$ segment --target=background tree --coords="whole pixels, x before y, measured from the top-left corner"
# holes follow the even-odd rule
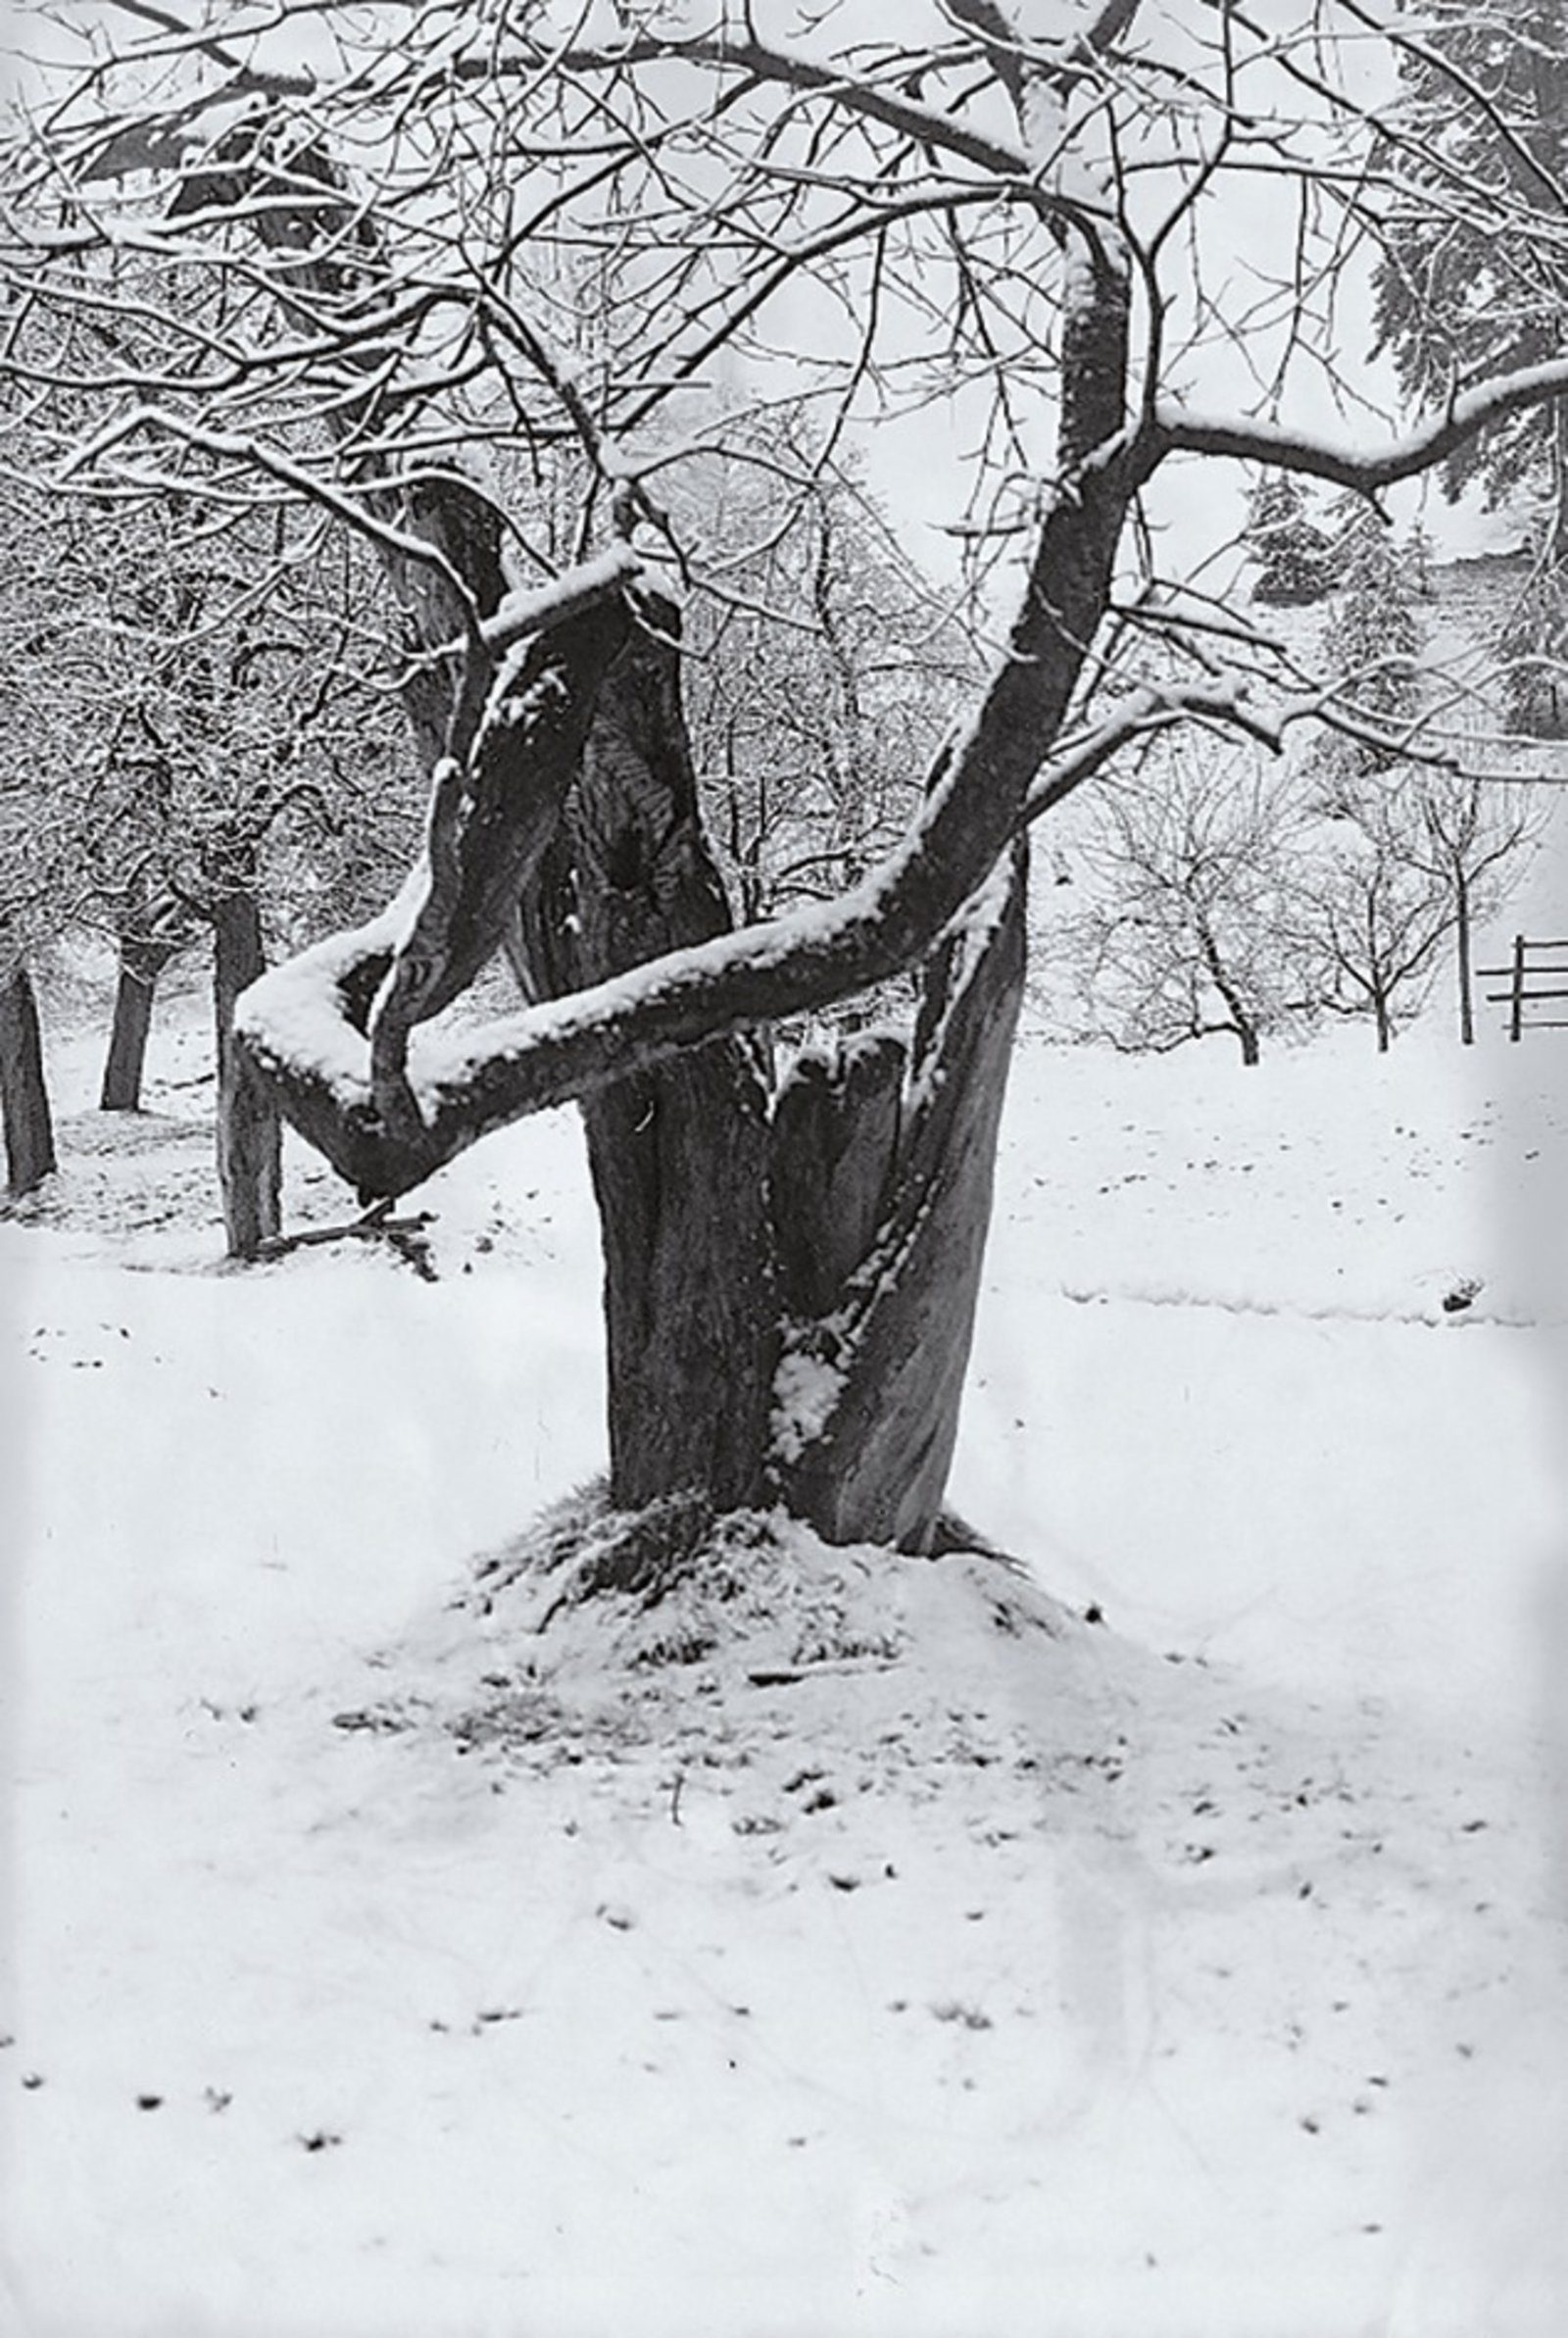
[[[41,1026],[35,995],[24,960],[11,943],[0,958],[0,1131],[3,1135],[7,1169],[6,1191],[14,1198],[35,1190],[58,1166],[43,1058]]]
[[[1350,731],[1325,739],[1314,761],[1327,799],[1378,785],[1401,765],[1401,750],[1419,728],[1425,697],[1421,667],[1424,642],[1420,591],[1415,571],[1379,508],[1362,497],[1341,498],[1333,515],[1338,523],[1332,541],[1333,591],[1322,629],[1319,660]]]
[[[1295,889],[1295,946],[1313,967],[1312,991],[1331,1012],[1371,1017],[1379,1052],[1387,1052],[1402,1022],[1418,1010],[1429,991],[1440,952],[1454,923],[1453,897],[1446,876],[1434,871],[1424,853],[1420,823],[1410,820],[1409,805],[1389,794],[1367,789],[1340,799],[1321,852],[1298,871]]]
[[[400,718],[374,567],[359,544],[285,507],[216,512],[205,490],[89,496],[53,494],[15,470],[0,489],[15,563],[0,594],[0,679],[9,724],[0,759],[44,791],[57,849],[49,889],[55,924],[106,931],[116,942],[120,970],[100,1099],[104,1110],[137,1110],[156,986],[167,966],[202,932],[211,933],[220,1062],[220,1182],[231,1250],[246,1256],[277,1228],[279,1160],[277,1115],[242,1073],[227,1043],[233,999],[264,970],[263,899],[286,931],[327,909],[363,908],[416,837],[416,798],[396,778]],[[34,418],[11,399],[7,448],[14,466],[37,432]],[[69,329],[49,350],[56,366],[81,362]],[[356,867],[357,895],[345,899],[341,872]],[[122,355],[128,335],[98,336]]]
[[[1270,770],[1255,751],[1193,734],[1154,742],[1129,771],[1109,777],[1097,792],[1076,856],[1079,882],[1094,898],[1065,921],[1064,942],[1076,974],[1087,1028],[1125,1049],[1164,1052],[1197,1039],[1225,1034],[1236,1040],[1244,1067],[1258,1064],[1266,1035],[1303,1024],[1312,1012],[1308,972],[1288,914],[1301,818],[1287,775]]]
[[[41,605],[19,538],[12,538],[17,554],[0,572],[0,1134],[4,1144],[7,1195],[15,1199],[35,1190],[57,1167],[54,1123],[47,1084],[40,1013],[29,961],[59,934],[71,858],[44,746],[27,722],[25,706],[15,688],[17,651],[38,623]],[[0,523],[6,516],[6,497],[0,488]]]
[[[1391,444],[1336,443],[1290,415],[1293,367],[1322,326],[1350,215],[1370,234],[1407,191],[1398,158],[1370,178],[1363,11],[1322,0],[1298,31],[1256,30],[1234,9],[1181,28],[1133,0],[952,0],[913,7],[889,34],[832,7],[798,44],[727,10],[710,30],[658,5],[579,19],[490,4],[400,22],[326,3],[311,11],[320,59],[301,70],[299,25],[115,9],[104,46],[11,143],[9,284],[25,326],[0,347],[0,366],[49,403],[34,320],[116,307],[126,254],[174,251],[191,289],[159,323],[180,360],[97,374],[118,412],[90,440],[63,432],[56,485],[185,489],[182,450],[200,449],[215,493],[294,494],[359,529],[381,556],[406,632],[405,705],[431,785],[425,852],[394,905],[255,983],[237,1016],[245,1062],[365,1197],[400,1195],[498,1123],[569,1097],[581,1098],[606,1246],[612,1497],[623,1504],[786,1501],[832,1536],[930,1547],[955,1433],[1024,960],[1023,832],[1127,746],[1193,715],[1276,742],[1295,709],[1271,704],[1157,577],[1150,505],[1175,460],[1239,460],[1372,494],[1444,461],[1481,428],[1568,389],[1568,364],[1484,378]],[[703,590],[706,562],[669,513],[684,401],[710,456],[719,362],[750,389],[786,379],[835,433],[953,415],[966,459],[953,516],[1011,609],[995,662],[924,774],[919,814],[889,856],[840,895],[735,932],[699,816],[670,584]],[[766,1028],[908,970],[921,985],[913,1030],[775,1068]],[[1231,200],[1300,199],[1274,323],[1235,309]],[[489,492],[504,457],[548,468],[569,447],[577,493],[565,570]],[[1277,420],[1204,413],[1182,395],[1209,358],[1274,331]],[[427,1028],[509,937],[533,994],[523,1015],[453,1038]],[[593,268],[606,328],[584,364],[552,337],[561,284]],[[1131,631],[1165,639],[1171,678],[1120,662]]]
[[[1433,404],[1482,373],[1558,361],[1568,349],[1568,14],[1562,0],[1507,0],[1507,5],[1437,0],[1395,38],[1402,100],[1389,115],[1378,156],[1395,188],[1375,277],[1379,343],[1392,353],[1406,393]],[[1568,633],[1568,427],[1559,405],[1498,416],[1446,457],[1443,473],[1450,498],[1477,484],[1492,510],[1530,505],[1534,572],[1503,626],[1499,646],[1509,671],[1511,718],[1529,732],[1560,737],[1568,726],[1562,649]]]
[[[1461,1040],[1474,1037],[1471,971],[1475,923],[1495,911],[1539,822],[1525,794],[1437,755],[1428,716],[1435,683],[1425,672],[1420,565],[1372,507],[1353,499],[1342,508],[1336,550],[1337,588],[1323,627],[1322,659],[1348,730],[1323,742],[1307,765],[1325,842],[1303,864],[1295,886],[1300,943],[1320,958],[1322,995],[1338,1011],[1371,1014],[1381,1051],[1427,995],[1443,947],[1452,938],[1455,949]],[[1447,711],[1442,743],[1450,755],[1467,747],[1465,713]]]
[[[1409,839],[1413,856],[1446,890],[1453,937],[1457,1032],[1462,1045],[1475,1043],[1474,945],[1477,928],[1497,914],[1521,875],[1545,824],[1541,798],[1527,787],[1458,771],[1423,770],[1413,791],[1420,829]]]
[[[744,924],[809,900],[832,899],[886,855],[919,810],[920,778],[982,668],[973,635],[904,551],[852,455],[813,445],[808,419],[796,411],[765,420],[752,448],[737,444],[681,482],[684,533],[708,540],[710,585],[688,626],[685,697],[706,821]]]
[[[1264,475],[1250,491],[1244,540],[1253,572],[1251,598],[1263,607],[1311,607],[1326,598],[1336,582],[1332,538],[1309,517],[1306,495],[1299,482],[1287,473]]]
[[[0,918],[0,1142],[5,1152],[5,1197],[17,1200],[34,1191],[58,1167],[53,1116],[46,1074],[41,1019],[24,936],[14,920]]]

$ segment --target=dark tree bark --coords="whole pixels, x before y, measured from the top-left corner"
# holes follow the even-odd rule
[[[912,1044],[891,1033],[858,1033],[798,1066],[772,1104],[768,1055],[756,1035],[725,1036],[595,1091],[582,1102],[605,1248],[612,1501],[626,1508],[696,1488],[717,1507],[779,1497],[831,1539],[927,1548],[943,1502],[978,1294],[997,1130],[1024,972],[1024,854],[1020,845],[930,959]],[[659,632],[640,625],[607,676],[561,839],[524,909],[525,957],[535,992],[556,995],[726,929],[728,911],[700,828],[669,610],[658,610]],[[791,1398],[805,1385],[832,1391],[806,1423]]]
[[[239,995],[265,969],[260,914],[254,893],[235,888],[219,899],[210,913],[214,931],[214,998],[218,1066],[218,1166],[228,1256],[242,1260],[254,1259],[262,1244],[280,1230],[281,1128],[275,1100],[237,1047],[233,1029],[234,1006]]]
[[[637,1507],[671,1492],[701,1490],[720,1509],[751,1503],[760,1497],[778,1335],[762,1212],[767,1137],[767,1094],[741,1042],[722,1040],[667,1067],[620,1082],[582,1107],[601,1225],[609,1380],[611,1497],[618,1507]]]
[[[786,1086],[775,1121],[774,1194],[785,1286],[796,1300],[814,1299],[813,1318],[792,1324],[782,1385],[776,1463],[783,1499],[831,1541],[871,1541],[918,1552],[931,1547],[954,1453],[990,1218],[998,1131],[1025,973],[1026,853],[1020,843],[927,962],[912,1045],[882,1038],[847,1048],[834,1071]]]
[[[750,1502],[760,1494],[778,1340],[766,1206],[768,1086],[760,1048],[744,1036],[724,1037],[585,1099],[582,1108],[604,1245],[612,1499],[628,1507],[698,1486],[720,1508]],[[706,940],[730,926],[728,908],[699,823],[696,781],[681,710],[678,655],[672,645],[640,626],[606,680],[567,821],[577,860],[581,981],[598,981],[671,949]]]
[[[769,1094],[764,1050],[746,1036],[725,1037],[603,1088],[581,1103],[604,1250],[612,1501],[628,1508],[695,1487],[722,1508],[751,1502],[760,1493],[779,1331],[766,1212]],[[603,681],[580,769],[565,802],[562,831],[523,901],[524,949],[536,991],[554,995],[603,980],[668,950],[707,940],[730,927],[729,907],[700,825],[696,782],[681,702],[676,611],[651,603]]]
[[[1238,1038],[1244,1068],[1256,1068],[1261,1060],[1260,1036],[1256,1022],[1248,1010],[1242,996],[1230,977],[1217,942],[1205,922],[1200,922],[1200,939],[1205,967],[1230,1019],[1229,1026]]]
[[[1380,989],[1374,995],[1374,1012],[1377,1051],[1384,1055],[1390,1051],[1394,1034],[1394,1028],[1390,1005],[1387,995]]]
[[[122,937],[114,1011],[100,1095],[100,1110],[118,1112],[139,1112],[146,1053],[158,981],[175,953],[173,944],[129,932]]]
[[[7,1192],[16,1197],[31,1192],[58,1167],[43,1057],[40,1021],[30,979],[24,965],[18,964],[0,977],[0,1108],[7,1166]]]
[[[1454,870],[1454,899],[1459,1033],[1461,1045],[1473,1045],[1475,1040],[1474,997],[1472,958],[1472,907],[1469,879],[1461,863]]]

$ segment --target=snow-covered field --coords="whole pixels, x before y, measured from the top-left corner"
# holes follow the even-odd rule
[[[1223,1050],[1145,1062],[1030,1044],[1019,1057],[956,1503],[1027,1571],[965,1558],[894,1566],[758,1531],[723,1557],[740,1587],[723,1637],[668,1662],[681,1618],[625,1612],[612,1651],[505,1562],[529,1519],[594,1472],[602,1450],[593,1230],[574,1122],[558,1115],[498,1137],[431,1183],[433,1283],[368,1244],[313,1248],[244,1275],[217,1269],[198,1009],[160,1029],[149,1118],[117,1128],[92,1112],[91,1034],[54,1042],[67,1169],[38,1211],[1,1228],[11,1901],[0,2055],[8,2311],[27,2338],[511,2338],[1192,2333],[1194,2338],[1548,2338],[1568,2325],[1568,1585],[1561,1417],[1568,1388],[1568,1032],[1461,1051],[1419,1029],[1381,1064],[1359,1031],[1241,1070]],[[343,1198],[302,1154],[291,1167],[295,1215],[344,1216]]]

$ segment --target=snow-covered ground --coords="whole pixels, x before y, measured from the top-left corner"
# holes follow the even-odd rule
[[[96,1041],[55,1039],[67,1169],[37,1211],[0,1229],[12,1793],[0,2087],[9,2313],[28,2338],[498,2338],[1191,2333],[1210,2338],[1545,2338],[1568,2326],[1567,1497],[1559,1428],[1568,1387],[1568,1032],[1460,1052],[1435,1024],[1380,1062],[1360,1031],[1242,1070],[1223,1049],[1146,1062],[1029,1044],[1016,1070],[956,1504],[1026,1570],[962,1558],[897,1566],[757,1530],[719,1556],[738,1588],[717,1640],[628,1602],[614,1652],[506,1559],[532,1517],[592,1474],[603,1451],[593,1227],[574,1122],[557,1115],[497,1137],[430,1184],[432,1281],[368,1244],[310,1248],[244,1275],[217,1268],[198,1010],[160,1027],[148,1119],[117,1127],[90,1111]],[[344,1216],[343,1196],[302,1154],[290,1163],[296,1216]]]

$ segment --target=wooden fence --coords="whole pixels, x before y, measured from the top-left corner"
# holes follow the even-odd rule
[[[1516,935],[1510,965],[1498,968],[1477,970],[1483,979],[1506,981],[1507,989],[1486,993],[1489,1003],[1505,1004],[1509,1010],[1509,1038],[1517,1043],[1526,1029],[1568,1028],[1568,1018],[1560,1014],[1542,1017],[1525,1012],[1537,1004],[1568,1002],[1568,939],[1535,940]]]

